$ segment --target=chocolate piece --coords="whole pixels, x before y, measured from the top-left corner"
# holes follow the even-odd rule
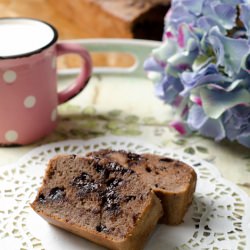
[[[52,188],[49,194],[48,198],[54,201],[57,200],[62,200],[65,196],[66,195],[65,192],[64,188],[56,187],[54,188]]]
[[[38,201],[41,203],[45,203],[46,201],[46,200],[45,196],[41,193],[38,198]]]
[[[159,161],[164,162],[173,162],[174,160],[170,158],[160,158]]]
[[[96,225],[96,230],[99,232],[108,232],[108,230],[106,226],[105,225],[101,225],[101,224],[97,226]]]

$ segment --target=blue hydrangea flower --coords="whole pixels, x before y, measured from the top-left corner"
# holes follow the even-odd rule
[[[232,141],[236,141],[250,148],[250,1],[244,0],[172,0],[172,5],[165,19],[165,27],[162,46],[152,51],[152,55],[144,64],[149,77],[155,84],[156,95],[166,103],[174,107],[180,118],[170,123],[180,134],[186,134],[196,130],[201,134],[219,141],[226,138]]]

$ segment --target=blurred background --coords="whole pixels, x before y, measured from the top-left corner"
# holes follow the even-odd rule
[[[60,40],[66,40],[88,38],[133,38],[155,40],[161,40],[163,31],[164,17],[170,5],[170,0],[0,0],[0,17],[28,17],[40,19],[48,22],[54,26],[58,31]],[[129,55],[119,54],[115,53],[103,54],[105,53],[92,54],[93,61],[95,66],[107,66],[111,67],[115,66],[124,67],[128,67],[133,64],[133,58]],[[70,55],[61,57],[58,61],[59,68],[72,68],[79,67],[81,62],[77,56]]]

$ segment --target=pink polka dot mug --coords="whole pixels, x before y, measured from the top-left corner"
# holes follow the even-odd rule
[[[56,29],[49,24],[39,20],[24,18],[0,18],[0,32],[1,36],[0,43],[0,145],[22,145],[34,142],[52,132],[57,123],[57,106],[67,101],[79,93],[87,84],[91,75],[92,65],[90,55],[82,46],[68,43],[56,43],[58,36]],[[75,53],[82,57],[84,61],[81,72],[73,84],[66,89],[58,93],[57,88],[56,57],[67,53]]]

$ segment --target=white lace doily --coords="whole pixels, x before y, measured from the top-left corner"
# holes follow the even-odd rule
[[[23,157],[16,163],[0,168],[0,249],[7,250],[30,250],[37,249],[56,250],[63,249],[78,250],[82,249],[95,250],[103,249],[95,244],[50,225],[33,212],[29,205],[33,200],[41,183],[46,164],[50,158],[59,153],[76,154],[84,154],[89,151],[98,150],[103,148],[124,149],[140,153],[148,152],[176,158],[193,166],[198,176],[198,181],[193,203],[189,209],[184,219],[184,223],[177,226],[171,226],[159,225],[150,239],[146,247],[147,250],[187,249],[250,250],[250,202],[248,196],[234,184],[222,178],[216,168],[212,165],[189,155],[172,151],[168,149],[161,149],[138,140],[118,137],[102,137],[88,141],[74,140],[45,145],[35,149]]]

